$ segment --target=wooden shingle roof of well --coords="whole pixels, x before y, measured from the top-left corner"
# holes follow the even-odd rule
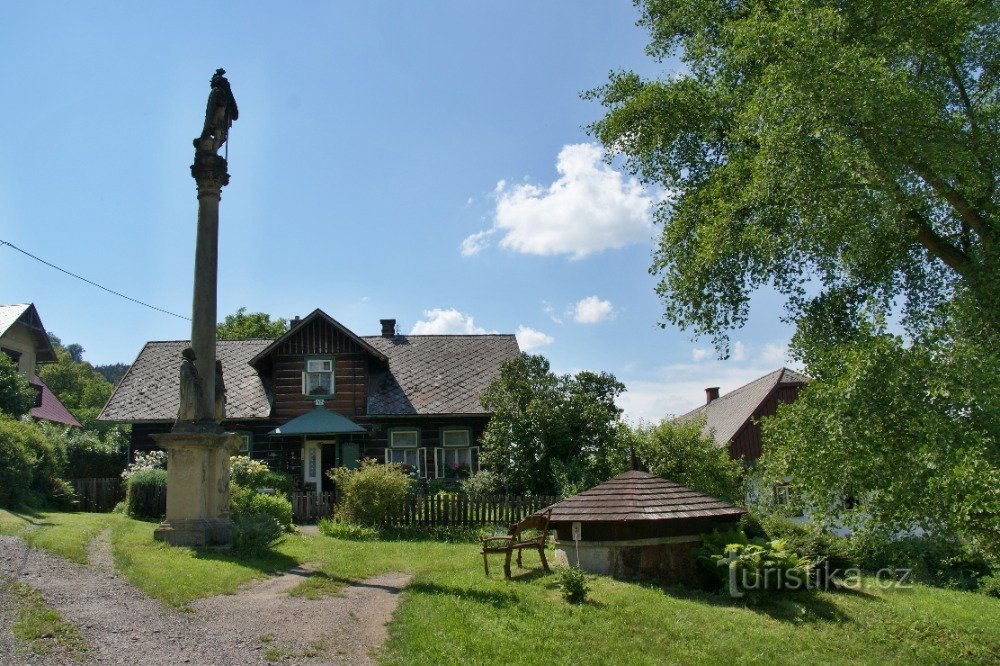
[[[736,521],[746,510],[714,497],[642,471],[630,471],[619,475],[595,487],[552,505],[551,522],[571,522],[662,521],[713,518],[728,518]]]

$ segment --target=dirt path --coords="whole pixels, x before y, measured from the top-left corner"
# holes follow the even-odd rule
[[[190,606],[211,625],[255,637],[268,649],[292,659],[292,663],[300,659],[314,660],[325,663],[369,664],[387,637],[386,625],[399,602],[399,595],[410,579],[410,575],[397,573],[387,574],[345,587],[338,596],[325,596],[312,600],[299,596],[290,596],[286,593],[307,578],[311,571],[296,569],[283,575],[247,586],[234,595],[226,595],[197,600]]]
[[[125,665],[193,664],[216,665],[266,664],[265,653],[284,664],[369,663],[386,638],[386,625],[399,601],[399,594],[410,579],[406,574],[389,574],[344,588],[341,595],[314,600],[289,596],[286,592],[310,574],[308,570],[294,570],[284,575],[249,585],[236,593],[194,601],[193,612],[179,612],[161,605],[113,573],[107,534],[102,534],[88,550],[88,558],[97,566],[85,567],[29,546],[18,538],[0,536],[0,578],[33,586],[66,621],[74,624],[95,649],[94,662],[102,664]],[[4,652],[5,639],[0,637],[0,655]],[[0,622],[0,632],[8,633]]]

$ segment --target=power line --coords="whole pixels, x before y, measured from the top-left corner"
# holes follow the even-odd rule
[[[190,321],[190,318],[149,304],[108,288],[72,272],[55,265],[41,258],[26,251],[7,241],[0,240],[0,246],[6,245],[32,259],[89,284],[107,292],[156,311],[182,319]]]

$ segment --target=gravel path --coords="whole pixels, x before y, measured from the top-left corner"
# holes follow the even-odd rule
[[[281,576],[252,584],[242,589],[235,595],[213,597],[197,600],[191,604],[197,613],[212,625],[267,641],[264,645],[284,652],[294,661],[308,657],[328,663],[369,664],[387,637],[386,625],[398,603],[398,597],[411,578],[408,574],[395,573],[387,574],[345,587],[338,596],[325,596],[312,600],[299,596],[289,596],[287,592],[307,578],[310,572],[303,569],[295,569]]]
[[[368,663],[386,638],[386,624],[399,601],[399,594],[410,579],[406,574],[389,574],[344,588],[342,595],[314,600],[288,596],[286,591],[303,580],[309,571],[298,570],[244,587],[236,594],[203,599],[192,603],[193,612],[179,612],[163,606],[112,573],[106,535],[101,535],[87,552],[95,566],[85,567],[29,546],[15,537],[0,536],[0,578],[26,584],[38,590],[47,602],[80,631],[94,649],[93,663],[121,665],[162,665],[188,664],[209,665],[266,664],[264,652],[281,659],[282,664]],[[0,662],[5,663],[9,638],[9,618],[0,612]]]

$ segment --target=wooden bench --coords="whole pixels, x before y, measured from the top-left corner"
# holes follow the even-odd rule
[[[488,554],[505,554],[504,572],[506,578],[511,578],[511,560],[513,552],[517,550],[517,562],[518,568],[522,568],[522,550],[527,549],[533,549],[538,551],[543,568],[546,572],[550,571],[545,554],[545,549],[552,509],[548,509],[542,512],[534,514],[511,526],[508,531],[508,535],[487,537],[482,540],[482,553],[485,573],[489,577],[488,560]],[[538,535],[527,537],[523,535],[530,530],[539,530]]]

